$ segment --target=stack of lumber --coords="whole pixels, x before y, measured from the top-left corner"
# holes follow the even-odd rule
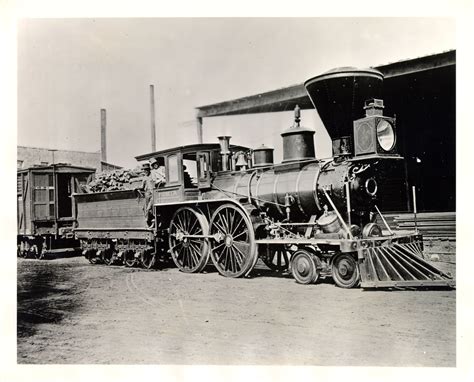
[[[424,237],[426,239],[439,239],[456,240],[456,216],[455,212],[431,212],[427,213],[417,213],[417,227],[419,231]],[[415,228],[414,217],[413,213],[402,213],[398,214],[384,214],[384,217],[391,228],[397,230],[406,230],[413,231]],[[382,227],[384,226],[379,216],[376,221]]]

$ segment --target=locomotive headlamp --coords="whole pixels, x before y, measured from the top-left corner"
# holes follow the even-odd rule
[[[386,120],[380,120],[378,124],[376,129],[377,139],[379,144],[382,149],[386,151],[390,151],[393,147],[395,143],[395,135],[394,130],[391,124]]]
[[[375,155],[380,156],[395,156],[399,157],[396,151],[396,129],[395,118],[389,117],[383,115],[383,101],[376,99],[367,100],[365,108],[366,116],[353,122],[354,132],[354,152],[355,156]]]

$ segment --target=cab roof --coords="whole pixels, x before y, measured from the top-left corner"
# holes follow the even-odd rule
[[[94,168],[77,166],[65,163],[56,163],[58,164],[40,165],[33,165],[26,168],[18,169],[17,173],[27,172],[31,170],[41,172],[49,172],[54,170],[55,172],[60,173],[58,172],[65,173],[95,173],[96,169]]]
[[[213,151],[220,150],[220,145],[217,143],[203,143],[201,144],[194,144],[176,147],[153,152],[152,153],[144,154],[135,157],[137,161],[142,161],[157,157],[163,157],[175,153],[181,152],[183,155],[193,153],[200,151]],[[233,151],[246,151],[251,149],[244,146],[230,144],[230,149]]]

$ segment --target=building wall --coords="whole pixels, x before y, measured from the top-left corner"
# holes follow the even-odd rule
[[[101,152],[87,152],[63,150],[54,150],[43,148],[17,146],[17,168],[22,169],[37,165],[45,165],[61,163],[67,163],[75,166],[95,168],[98,171],[106,171],[115,169],[121,167],[106,163],[101,161]]]

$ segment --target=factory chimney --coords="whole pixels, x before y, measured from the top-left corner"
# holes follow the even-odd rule
[[[156,152],[156,136],[155,115],[155,111],[154,90],[154,85],[150,85],[150,102],[151,122],[151,146],[152,152]]]
[[[107,162],[106,143],[106,109],[101,109],[101,161],[103,162]]]

